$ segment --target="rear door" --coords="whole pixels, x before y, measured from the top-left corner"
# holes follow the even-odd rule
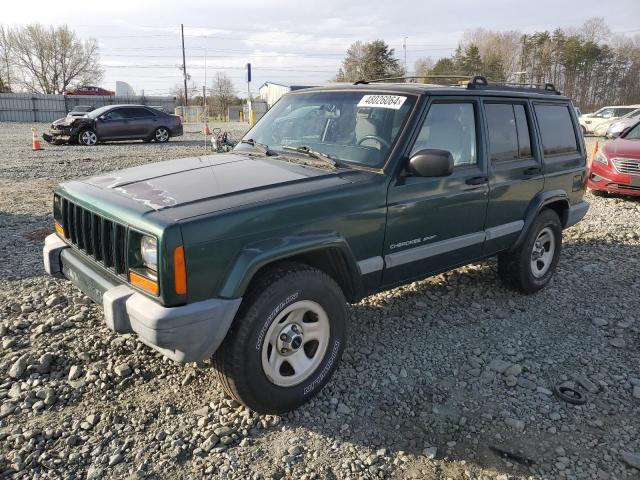
[[[476,97],[438,97],[431,101],[421,127],[405,161],[418,151],[424,149],[442,149],[450,151],[454,159],[454,172],[448,177],[421,177],[401,175],[390,184],[388,195],[388,211],[384,250],[385,269],[383,275],[383,283],[388,286],[418,278],[471,261],[481,256],[485,236],[484,231],[488,186],[486,174],[486,166],[481,131],[480,103]]]
[[[151,136],[155,128],[156,121],[156,117],[149,109],[142,107],[127,107],[127,113],[129,124],[129,131],[132,138],[146,138]]]
[[[523,228],[526,209],[530,202],[544,187],[544,178],[542,170],[541,153],[538,149],[533,128],[533,118],[530,105],[526,99],[502,99],[497,100],[487,99],[483,101],[485,121],[485,133],[488,146],[489,168],[489,200],[486,225],[486,237],[484,253],[489,255],[509,247]]]

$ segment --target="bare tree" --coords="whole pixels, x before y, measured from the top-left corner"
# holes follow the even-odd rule
[[[80,40],[66,25],[55,28],[51,26],[47,28],[39,24],[32,24],[24,27],[19,27],[11,31],[9,36],[12,49],[10,56],[16,69],[17,76],[14,83],[29,91],[44,93],[61,93],[71,85],[92,84],[98,83],[103,78],[103,71],[99,63],[99,50],[96,39]]]
[[[229,106],[233,105],[236,99],[234,86],[232,81],[225,72],[217,72],[213,81],[213,83],[209,93],[210,94],[211,106],[214,115],[225,118],[227,114]]]
[[[12,47],[9,29],[0,24],[0,93],[11,90],[12,76],[12,70],[11,59]]]
[[[522,33],[515,31],[492,31],[480,28],[471,30],[465,32],[461,44],[463,50],[472,45],[477,46],[482,60],[487,63],[493,63],[499,58],[504,79],[514,80],[516,73],[519,69],[522,47]],[[495,80],[501,80],[501,78],[495,78]]]

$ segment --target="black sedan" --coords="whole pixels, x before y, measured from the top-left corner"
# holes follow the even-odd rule
[[[77,117],[66,117],[63,122],[56,121],[51,127],[51,133],[43,135],[44,139],[50,143],[58,144],[67,143],[78,143],[82,145],[91,146],[103,141],[118,140],[132,140],[139,139],[146,141],[167,142],[171,136],[179,136],[183,134],[183,127],[179,116],[166,113],[151,107],[139,105],[111,105],[96,109],[83,116]]]

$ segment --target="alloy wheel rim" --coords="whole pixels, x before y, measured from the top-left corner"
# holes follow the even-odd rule
[[[309,300],[304,300],[293,303],[283,310],[273,321],[266,332],[262,347],[261,356],[263,371],[272,384],[283,387],[291,387],[299,384],[308,378],[319,366],[327,350],[330,336],[330,326],[328,316],[320,304]]]
[[[546,227],[540,231],[533,245],[531,256],[531,270],[534,277],[539,278],[545,275],[551,267],[555,251],[556,245],[555,237],[550,227]]]
[[[84,131],[82,135],[82,139],[84,144],[87,145],[93,145],[97,142],[97,137],[95,133],[90,131]]]
[[[156,140],[162,142],[166,141],[168,137],[168,133],[166,129],[161,128],[156,131]]]

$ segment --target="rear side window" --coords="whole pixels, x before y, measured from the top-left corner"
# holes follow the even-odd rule
[[[489,141],[490,157],[492,162],[506,161],[531,156],[531,146],[529,128],[525,111],[524,105],[520,104],[493,103],[491,104],[485,104],[485,108],[489,133]]]
[[[538,121],[543,148],[544,155],[552,155],[570,153],[578,151],[578,146],[568,105],[547,105],[537,104],[535,107],[536,116]]]

